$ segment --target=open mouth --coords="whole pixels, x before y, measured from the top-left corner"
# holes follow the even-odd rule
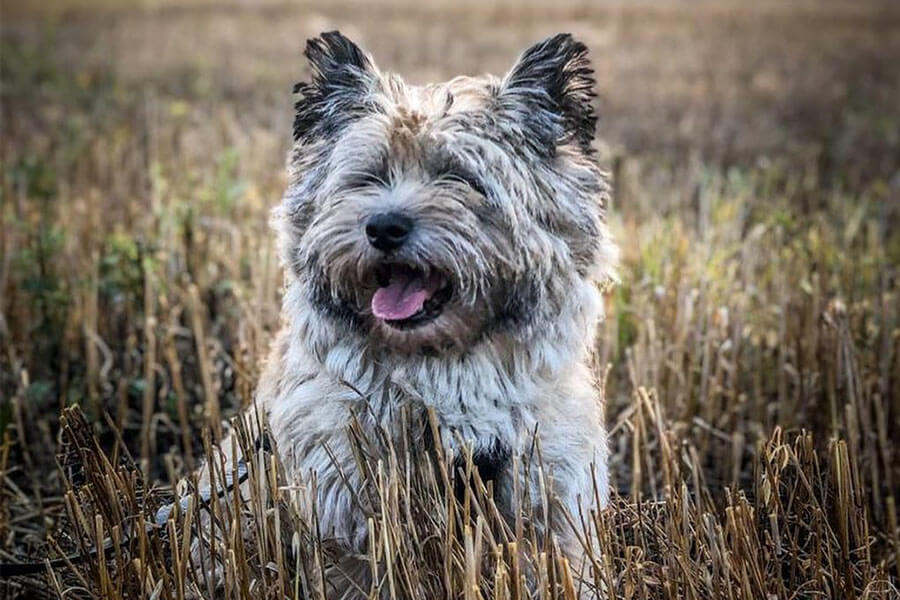
[[[398,329],[409,329],[426,323],[438,317],[452,294],[452,289],[446,276],[435,269],[425,269],[403,264],[388,263],[379,267],[375,274],[379,286],[372,298],[371,307],[373,315],[387,324]]]

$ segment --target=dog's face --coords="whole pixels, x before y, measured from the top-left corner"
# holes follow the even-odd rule
[[[557,35],[527,50],[506,77],[457,78],[443,84],[408,86],[395,76],[381,73],[368,56],[342,34],[331,32],[309,41],[306,53],[312,68],[312,81],[298,84],[290,185],[278,214],[285,262],[318,318],[332,321],[388,352],[440,351],[470,345],[487,336],[532,328],[541,314],[551,318],[576,280],[591,280],[607,272],[601,252],[603,233],[602,206],[607,187],[590,150],[596,120],[591,104],[594,85],[584,46],[567,35]]]

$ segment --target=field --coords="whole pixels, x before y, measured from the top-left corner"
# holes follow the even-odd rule
[[[321,31],[338,28],[371,51],[380,65],[421,83],[463,73],[504,72],[527,45],[557,31],[571,31],[590,46],[600,94],[599,156],[615,178],[610,223],[622,249],[621,282],[607,296],[608,317],[597,344],[597,375],[604,385],[616,494],[609,511],[586,517],[602,544],[592,563],[600,597],[612,599],[900,599],[900,455],[900,22],[900,7],[890,1],[694,2],[528,2],[202,1],[63,0],[43,4],[2,0],[0,68],[0,564],[89,552],[107,536],[120,542],[107,556],[0,581],[0,598],[182,597],[193,590],[210,598],[207,582],[190,568],[183,531],[196,525],[190,512],[157,534],[140,525],[206,453],[220,421],[249,403],[270,341],[278,327],[282,277],[266,219],[282,193],[292,111],[291,85],[304,76],[303,42]],[[489,500],[477,490],[461,504],[442,492],[446,471],[410,468],[400,447],[382,464],[365,457],[370,440],[360,440],[360,457],[370,470],[372,564],[381,576],[375,598],[573,598],[569,566],[522,521],[511,532],[493,518]],[[221,522],[228,598],[318,597],[315,574],[329,565],[328,550],[295,514],[291,491],[279,485],[277,464],[261,460],[250,474],[256,493],[247,525],[220,503],[211,508]]]

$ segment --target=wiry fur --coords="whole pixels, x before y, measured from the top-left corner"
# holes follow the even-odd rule
[[[288,280],[283,309],[286,325],[277,340],[258,391],[258,405],[264,409],[283,462],[299,482],[315,477],[319,529],[351,554],[365,550],[366,522],[345,484],[359,481],[345,428],[354,414],[365,428],[396,427],[401,405],[412,411],[434,408],[446,447],[456,450],[460,440],[490,462],[499,499],[512,490],[514,474],[498,462],[533,449],[535,432],[556,497],[573,514],[593,506],[592,464],[602,504],[607,499],[607,450],[600,401],[588,362],[602,308],[599,286],[613,277],[616,250],[602,218],[609,187],[590,150],[596,119],[591,103],[594,84],[585,46],[563,33],[528,49],[506,77],[459,77],[445,83],[411,87],[395,75],[384,73],[348,39],[333,31],[309,42],[306,53],[312,68],[311,82],[298,84],[289,187],[274,219]],[[372,272],[386,257],[368,243],[361,227],[369,215],[391,209],[409,215],[417,222],[411,239],[390,258],[447,274],[454,295],[436,320],[404,331],[375,318],[368,305],[377,286]],[[551,524],[575,552],[564,524]],[[337,598],[353,596],[353,588],[338,584]]]

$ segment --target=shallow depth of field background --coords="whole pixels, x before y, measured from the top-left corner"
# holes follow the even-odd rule
[[[418,83],[483,72],[503,73],[526,46],[554,32],[571,31],[590,47],[599,89],[598,154],[616,179],[609,220],[622,249],[621,284],[608,295],[608,318],[598,343],[598,377],[605,375],[614,479],[623,513],[656,504],[656,522],[635,524],[610,546],[621,598],[705,597],[703,589],[750,598],[898,598],[900,544],[897,517],[900,477],[900,91],[900,7],[891,2],[634,2],[338,1],[332,2],[66,0],[46,3],[2,1],[0,73],[0,561],[49,554],[48,539],[57,539],[64,487],[55,462],[61,408],[78,403],[113,460],[130,452],[149,481],[166,482],[195,464],[209,415],[230,416],[249,401],[270,339],[279,324],[280,273],[266,216],[282,192],[292,113],[291,85],[306,74],[301,52],[308,37],[336,27],[370,51],[380,65]],[[0,581],[0,590],[16,596],[36,580]]]

